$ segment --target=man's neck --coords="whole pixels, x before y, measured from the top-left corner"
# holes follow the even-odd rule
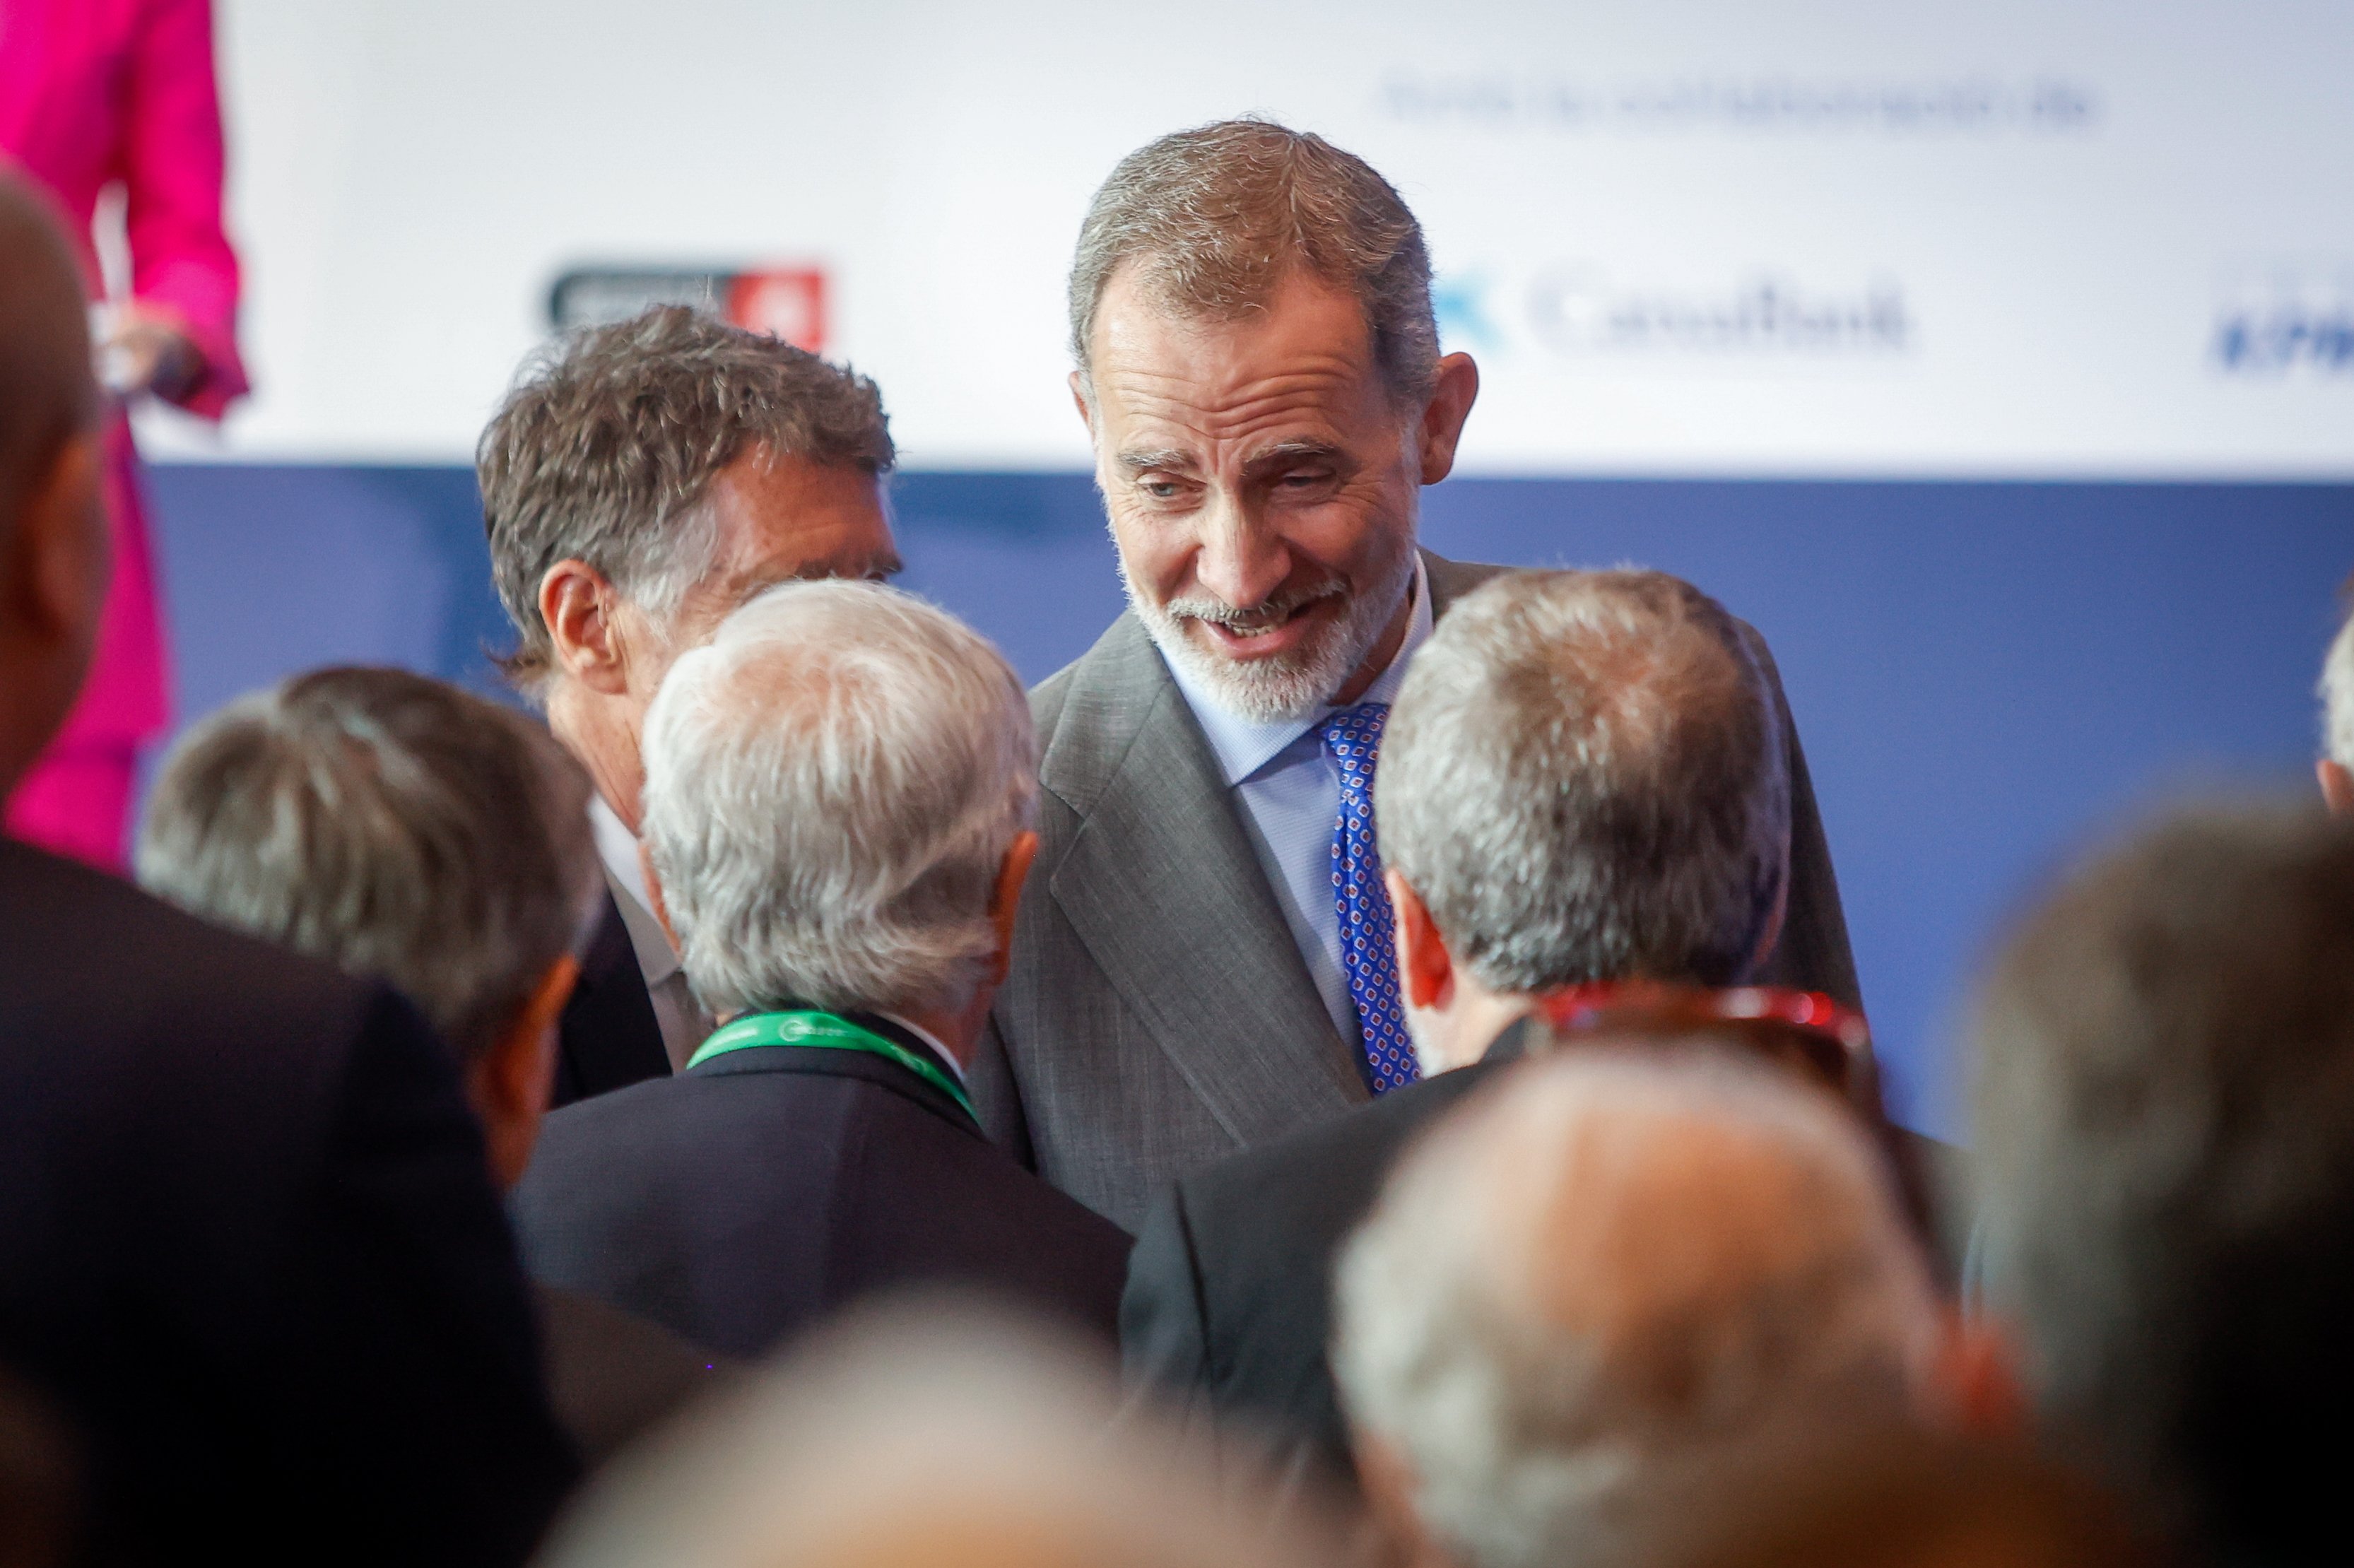
[[[1451,1058],[1467,1065],[1482,1059],[1494,1042],[1514,1022],[1535,1010],[1538,1000],[1527,994],[1481,991],[1475,996],[1464,998],[1448,1020]]]
[[[1482,985],[1458,965],[1454,971],[1442,1006],[1423,1014],[1420,1028],[1426,1053],[1435,1047],[1447,1071],[1470,1065],[1483,1059],[1489,1049],[1511,1024],[1538,1009],[1539,998],[1530,993],[1497,991]]]
[[[590,691],[565,676],[557,674],[547,690],[546,713],[550,731],[583,767],[599,794],[631,833],[638,832],[642,809],[642,763],[637,737],[630,726],[626,704]]]
[[[969,1065],[993,999],[994,987],[983,986],[963,1008],[956,1010],[907,1010],[895,1015],[927,1034],[949,1054],[960,1072]]]

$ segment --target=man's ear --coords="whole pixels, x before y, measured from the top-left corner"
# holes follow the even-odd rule
[[[589,689],[611,696],[628,690],[626,654],[620,640],[617,615],[619,597],[609,579],[584,561],[569,557],[548,567],[538,588],[538,610],[550,636],[557,667]]]
[[[1433,388],[1419,422],[1420,471],[1422,484],[1435,484],[1447,478],[1453,466],[1462,431],[1479,392],[1479,379],[1477,366],[1468,354],[1455,353],[1439,359]]]
[[[1421,1010],[1444,1005],[1451,997],[1453,987],[1453,962],[1446,943],[1422,901],[1396,870],[1384,869],[1384,876],[1394,911],[1394,927],[1399,970],[1407,1003]]]
[[[2354,772],[2334,759],[2323,758],[2317,763],[2317,772],[2324,800],[2328,809],[2334,815],[2354,819]]]
[[[511,1021],[468,1073],[468,1095],[482,1123],[493,1181],[503,1192],[520,1181],[535,1143],[553,1085],[557,1024],[578,979],[578,959],[566,953],[548,967]]]
[[[988,912],[995,930],[996,948],[990,969],[990,985],[1001,984],[1009,971],[1015,924],[1023,886],[1041,842],[1035,831],[1024,831],[1012,842],[1002,861]]]

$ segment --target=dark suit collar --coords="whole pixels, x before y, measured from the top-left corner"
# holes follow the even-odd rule
[[[698,1077],[776,1073],[861,1079],[895,1091],[976,1136],[985,1136],[967,1109],[916,1072],[883,1055],[821,1046],[791,1045],[758,1045],[726,1053],[688,1068],[685,1075]],[[958,1068],[920,1035],[882,1014],[846,1011],[836,1015],[937,1064],[952,1080],[961,1080]],[[777,1011],[803,1011],[808,1004],[790,1001]]]

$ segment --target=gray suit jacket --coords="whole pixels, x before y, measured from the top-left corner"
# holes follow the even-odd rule
[[[970,1071],[975,1102],[991,1134],[1061,1190],[1131,1229],[1161,1185],[1211,1160],[1331,1117],[1368,1100],[1352,1046],[1334,1029],[1254,853],[1206,740],[1143,627],[1125,612],[1088,652],[1033,692],[1042,746],[1039,853],[1024,891],[1009,974]],[[1793,885],[1782,939],[1762,979],[1819,990],[1855,1006],[1859,997],[1842,912],[1803,756],[1784,705],[1793,788]],[[1435,614],[1503,567],[1452,563],[1424,552]]]

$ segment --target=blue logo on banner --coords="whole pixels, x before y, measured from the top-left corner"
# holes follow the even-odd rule
[[[2354,266],[2331,270],[2277,267],[2230,289],[2216,315],[2209,353],[2219,368],[2231,375],[2278,376],[2298,374],[2354,376]]]
[[[1485,276],[1476,272],[1433,279],[1433,303],[1442,343],[1492,353],[1502,346],[1502,336],[1489,314],[1486,302],[1489,281]]]

